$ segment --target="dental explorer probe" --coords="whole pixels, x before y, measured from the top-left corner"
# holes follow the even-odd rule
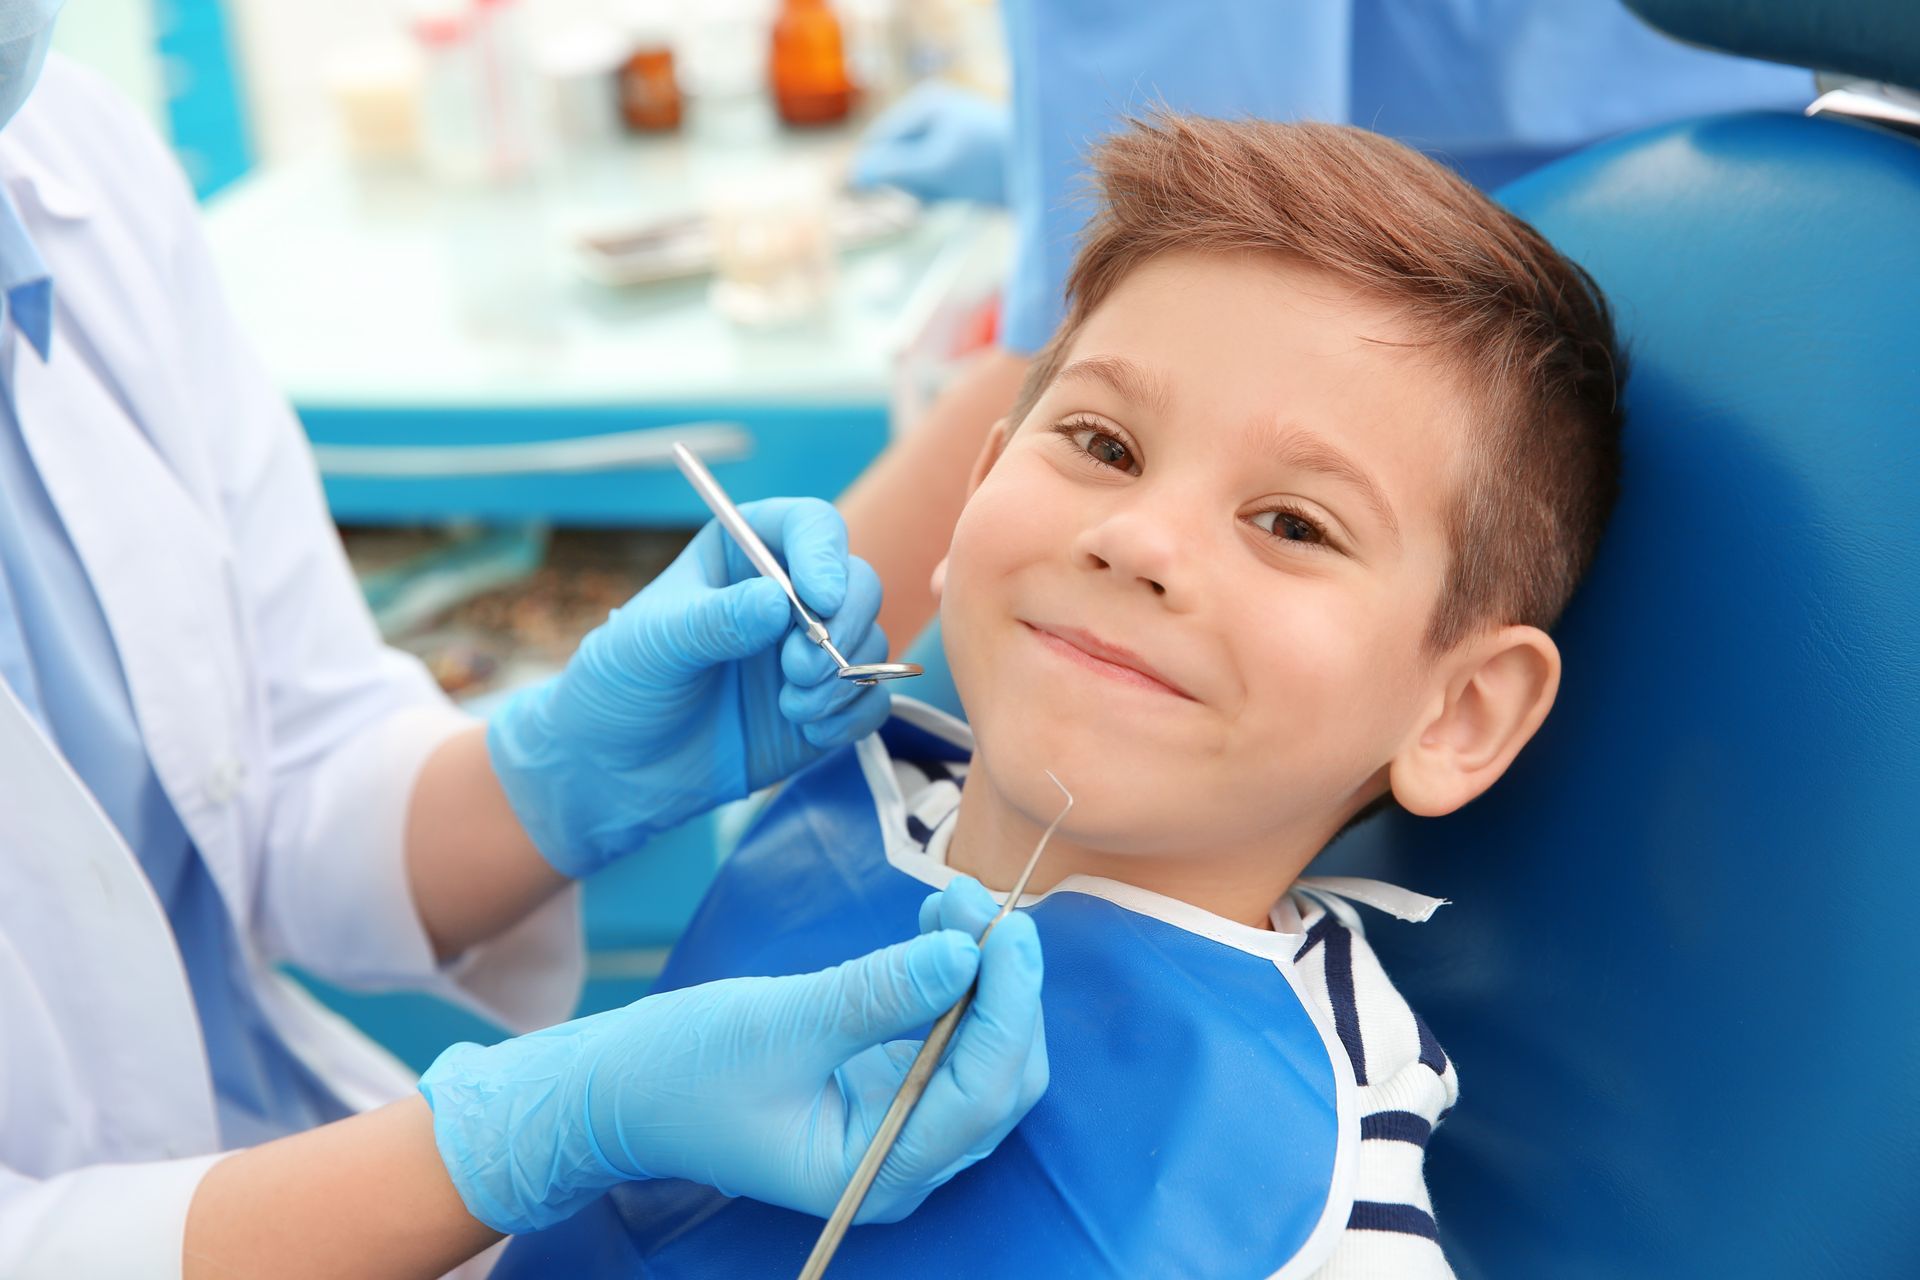
[[[912,1111],[924,1093],[959,1024],[973,1002],[978,988],[978,976],[962,997],[934,1023],[866,1151],[822,1231],[798,1279],[817,1280],[821,1279]],[[1031,857],[999,909],[980,934],[979,943],[983,946],[993,930],[1017,905],[1050,838],[1074,806],[1073,796],[1049,769],[1045,773],[1066,798],[1066,804],[1044,832]]]
[[[801,601],[787,573],[702,462],[683,443],[675,442],[672,447],[676,464],[710,510],[760,573],[780,585],[800,620],[806,635],[835,661],[838,678],[869,686],[879,681],[918,676],[924,673],[919,664],[887,662],[851,665],[831,641],[827,628]]]

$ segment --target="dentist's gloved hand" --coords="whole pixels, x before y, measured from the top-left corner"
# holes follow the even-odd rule
[[[1048,1079],[1041,1006],[1042,960],[1033,922],[1015,913],[978,948],[967,933],[945,927],[818,974],[733,979],[644,998],[635,1004],[487,1047],[461,1043],[445,1051],[421,1078],[440,1154],[468,1211],[495,1230],[519,1234],[561,1221],[622,1180],[678,1177],[822,1217],[830,1213],[883,1117],[920,1044],[894,1039],[932,1022],[959,998],[978,971],[979,994],[864,1203],[858,1222],[897,1222],[954,1174],[989,1153],[1038,1100]],[[984,922],[992,901],[972,880],[955,880],[945,916]],[[944,914],[936,905],[922,920],[937,925]]]
[[[567,876],[586,875],[696,814],[780,780],[826,751],[864,736],[883,723],[891,704],[884,686],[862,687],[836,678],[833,661],[799,629],[779,585],[759,575],[725,531],[710,521],[666,571],[589,635],[561,674],[518,695],[493,716],[488,731],[489,756],[513,809],[544,857]],[[885,660],[888,640],[876,624],[881,586],[868,564],[848,554],[845,525],[831,505],[814,499],[774,499],[744,505],[741,511],[773,552],[782,558],[801,598],[826,623],[835,646],[855,664]]]
[[[1006,204],[1006,171],[1011,145],[1011,118],[1008,109],[976,94],[937,81],[919,86],[887,110],[869,128],[853,161],[849,182],[858,189],[884,185],[898,187],[923,200],[964,199],[995,205]]]

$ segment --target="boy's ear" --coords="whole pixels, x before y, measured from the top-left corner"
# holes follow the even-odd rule
[[[1498,779],[1545,719],[1557,693],[1561,664],[1557,647],[1543,631],[1531,626],[1509,625],[1470,641],[1454,657],[1442,659],[1437,669],[1445,681],[1409,742],[1389,764],[1389,780],[1394,799],[1405,809],[1420,816],[1438,816],[1453,812],[1482,793]]]
[[[969,500],[979,488],[1004,450],[1015,426],[1009,417],[1002,417],[992,425],[974,462],[967,486],[967,496]],[[947,559],[944,555],[933,569],[929,583],[931,592],[936,600],[942,597],[947,569]]]
[[[995,422],[988,432],[974,461],[967,488],[967,498],[971,497],[980,487],[993,466],[1004,452],[1013,430],[1014,425],[1011,419],[1003,416]]]

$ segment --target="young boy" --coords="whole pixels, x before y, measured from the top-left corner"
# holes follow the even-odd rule
[[[1062,806],[1050,770],[1076,801],[1029,886],[1047,958],[1046,1014],[1053,1084],[1018,1131],[899,1225],[855,1228],[835,1275],[1447,1276],[1421,1173],[1426,1138],[1457,1096],[1453,1065],[1379,969],[1346,897],[1421,918],[1433,903],[1387,886],[1301,878],[1310,861],[1349,823],[1387,802],[1424,816],[1449,813],[1490,787],[1540,725],[1555,698],[1560,656],[1546,633],[1593,556],[1617,487],[1620,366],[1606,304],[1588,277],[1517,220],[1417,153],[1358,129],[1163,117],[1112,138],[1097,158],[1103,208],[1078,255],[1069,314],[985,450],[938,582],[945,644],[971,729],[902,703],[889,734],[820,764],[777,799],[723,874],[668,968],[668,983],[815,967],[909,929],[920,896],[963,872],[1004,891]],[[635,1184],[565,1241],[522,1241],[527,1274],[589,1240],[605,1274],[758,1274],[798,1267],[817,1222],[678,1184]],[[849,1076],[847,1106],[887,1104]]]

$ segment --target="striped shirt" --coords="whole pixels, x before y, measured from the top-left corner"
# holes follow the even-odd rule
[[[1276,905],[1272,919],[1277,930],[1305,935],[1293,959],[1305,989],[1317,996],[1351,1063],[1357,1090],[1361,1139],[1351,1214],[1330,1258],[1314,1273],[1315,1280],[1451,1280],[1453,1273],[1440,1247],[1423,1171],[1427,1138],[1457,1100],[1457,1075],[1452,1061],[1394,986],[1367,942],[1355,907],[1344,898],[1321,887],[1301,885]],[[891,762],[906,808],[907,835],[931,856],[944,862],[968,765],[935,760],[895,759]]]

